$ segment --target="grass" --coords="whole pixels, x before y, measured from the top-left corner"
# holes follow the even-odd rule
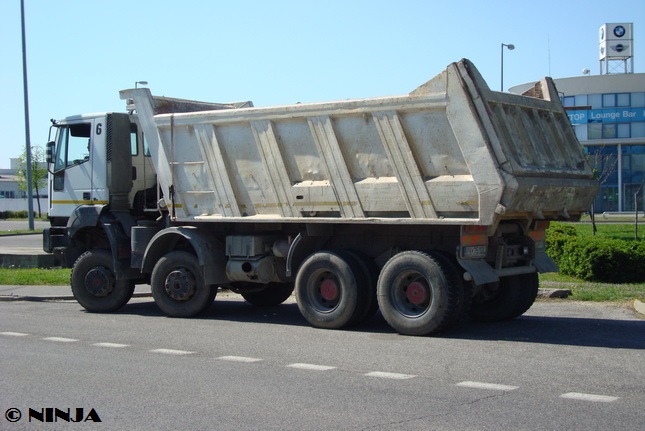
[[[613,223],[596,223],[597,229],[596,236],[606,238],[618,239],[632,241],[630,240],[635,240],[635,230],[633,224]],[[576,223],[571,225],[573,225],[580,236],[591,236],[593,235],[591,223]],[[639,241],[645,239],[645,223],[639,223],[638,236]]]
[[[0,231],[0,236],[5,235],[13,235],[32,234],[42,234],[43,230],[41,229],[36,229],[32,231],[28,229],[22,229],[20,230],[16,230]]]
[[[0,285],[69,285],[70,275],[70,269],[42,269],[36,268],[32,269],[18,268],[0,268]]]
[[[615,284],[588,282],[557,273],[550,273],[546,274],[540,274],[540,287],[545,288],[561,288],[571,290],[572,294],[570,298],[572,300],[601,302],[605,301],[618,302],[632,301],[638,299],[645,302],[645,283],[631,284]]]

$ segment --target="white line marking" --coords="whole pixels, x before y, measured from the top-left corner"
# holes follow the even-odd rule
[[[43,338],[43,340],[55,342],[68,343],[77,342],[78,340],[79,339],[75,339],[60,337],[45,337],[47,338]]]
[[[398,373],[383,372],[375,371],[376,372],[371,372],[364,374],[365,376],[372,377],[382,378],[395,379],[399,379],[401,380],[406,379],[410,379],[416,377],[415,375],[402,374]]]
[[[157,353],[173,355],[188,355],[193,353],[195,352],[179,350],[167,349],[153,349],[155,350],[150,350],[150,352]]]
[[[328,366],[312,364],[302,363],[296,363],[288,365],[288,367],[300,369],[319,371],[325,371],[334,369],[337,367],[332,366]]]
[[[107,342],[102,342],[98,343],[95,343],[91,345],[99,347],[116,348],[124,348],[130,346],[126,344],[113,343]]]
[[[26,333],[12,332],[0,332],[1,335],[19,337],[26,336],[30,335]]]
[[[456,386],[472,388],[480,389],[484,389],[504,391],[509,391],[514,390],[520,388],[517,386],[513,386],[497,384],[479,382],[467,381],[456,384]]]
[[[619,399],[619,397],[601,395],[580,393],[570,392],[572,393],[566,393],[560,396],[561,398],[572,399],[595,402],[604,402],[606,403],[615,401]]]
[[[223,357],[219,357],[216,359],[227,361],[241,362],[248,363],[257,362],[262,361],[262,359],[249,357],[231,356],[221,356]]]

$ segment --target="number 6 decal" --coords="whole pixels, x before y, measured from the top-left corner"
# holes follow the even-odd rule
[[[96,132],[95,130],[96,135],[100,135],[102,132],[102,123],[98,123],[96,126]]]

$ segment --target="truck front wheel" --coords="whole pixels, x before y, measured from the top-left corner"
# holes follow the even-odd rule
[[[125,305],[131,299],[135,286],[132,280],[116,280],[113,269],[112,256],[108,250],[91,250],[82,254],[73,265],[70,280],[72,292],[75,298],[87,311],[103,313],[116,311]]]
[[[384,266],[379,277],[377,289],[379,307],[384,318],[397,332],[407,335],[429,335],[446,329],[456,323],[460,307],[460,297],[459,286],[451,282],[450,268],[444,266],[443,260],[434,258],[425,253],[414,251],[404,251],[393,256]]]
[[[205,310],[213,301],[217,292],[215,287],[205,285],[202,271],[196,256],[185,251],[173,251],[162,257],[153,268],[151,279],[151,290],[155,302],[162,312],[172,317],[192,317]]]

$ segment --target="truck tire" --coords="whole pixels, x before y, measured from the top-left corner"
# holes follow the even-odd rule
[[[537,273],[530,274],[524,274],[513,277],[508,281],[515,284],[515,288],[520,289],[520,297],[512,311],[508,314],[507,319],[513,319],[525,313],[533,304],[537,296],[539,287],[539,278]]]
[[[457,306],[454,315],[454,321],[448,324],[451,326],[458,323],[467,316],[471,306],[473,297],[473,288],[472,283],[463,281],[463,270],[461,270],[455,258],[447,255],[435,252],[428,252],[435,260],[439,261],[448,279],[449,284],[453,287],[457,294]]]
[[[248,292],[240,292],[241,296],[248,302],[253,305],[263,307],[276,306],[281,304],[289,298],[293,292],[294,288],[293,283],[267,283],[263,290]]]
[[[74,264],[71,272],[70,281],[72,292],[76,300],[89,312],[107,313],[115,311],[123,307],[131,299],[135,286],[132,280],[116,280],[113,268],[112,256],[108,250],[90,250],[80,255]]]
[[[363,282],[361,273],[354,263],[352,259],[342,252],[322,251],[310,255],[301,265],[296,278],[295,287],[297,303],[303,317],[314,327],[330,329],[338,329],[353,323],[357,320],[357,316],[361,313],[359,287]]]
[[[485,298],[480,295],[476,296],[471,307],[469,314],[473,320],[484,322],[491,322],[511,319],[517,317],[527,311],[533,303],[537,295],[538,287],[538,277],[535,272],[534,274],[526,274],[500,278],[500,282],[490,286],[484,286],[481,288],[490,290],[494,289],[490,297]]]
[[[151,282],[152,294],[156,304],[167,315],[173,317],[192,317],[203,311],[212,304],[217,292],[216,288],[204,284],[203,272],[195,255],[184,251],[173,251],[162,257],[157,263],[152,271]]]
[[[379,306],[382,314],[389,325],[399,333],[407,335],[430,335],[446,329],[456,322],[459,304],[459,293],[457,288],[451,284],[451,278],[443,263],[443,259],[436,259],[425,253],[417,251],[404,251],[393,256],[384,266],[379,277],[377,289]]]
[[[343,251],[349,258],[354,260],[357,271],[361,271],[363,283],[362,287],[359,291],[359,305],[357,310],[357,314],[354,319],[353,324],[359,324],[368,320],[375,315],[378,310],[378,305],[376,288],[379,272],[379,270],[375,263],[369,257],[358,251],[351,250]]]

